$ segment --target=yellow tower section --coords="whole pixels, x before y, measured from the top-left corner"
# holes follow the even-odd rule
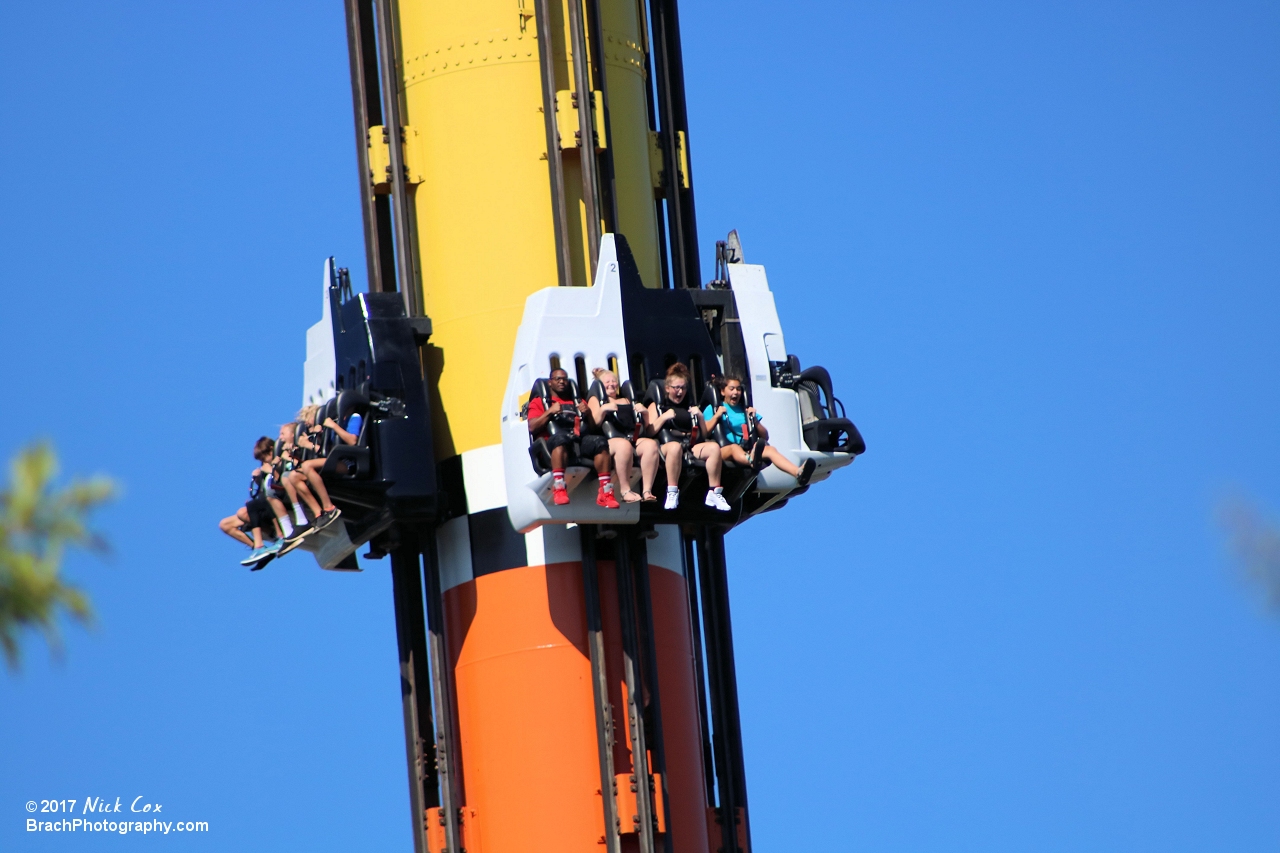
[[[590,284],[587,208],[583,200],[583,177],[569,7],[553,0],[547,3],[561,152],[548,151],[540,47],[533,0],[401,0],[398,21],[406,152],[413,192],[422,310],[434,323],[426,358],[435,407],[434,431],[437,460],[500,442],[500,404],[525,299],[533,291],[559,284],[549,157],[559,156],[563,165],[570,283]],[[586,32],[587,52],[603,60],[590,75],[597,152],[600,169],[602,230],[615,230],[628,238],[646,286],[661,287],[658,233],[646,92],[644,7],[635,0],[600,0],[597,42]]]

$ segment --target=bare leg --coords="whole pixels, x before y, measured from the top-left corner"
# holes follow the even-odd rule
[[[678,487],[682,465],[683,447],[680,442],[669,442],[662,447],[662,455],[667,476],[667,484],[669,488]]]
[[[331,511],[334,507],[321,476],[320,471],[326,461],[322,459],[314,459],[303,462],[301,469],[315,495],[319,498],[322,507],[325,512]]]
[[[765,445],[763,452],[763,458],[770,462],[783,472],[794,477],[798,475],[800,471],[799,467],[790,462],[787,457],[771,445]]]
[[[562,445],[552,449],[550,454],[553,469],[558,470],[564,470],[566,462],[566,446]]]
[[[714,489],[721,486],[721,471],[723,462],[719,446],[713,442],[703,442],[693,448],[694,455],[705,460],[709,486]]]
[[[311,492],[307,485],[307,478],[299,471],[292,471],[285,480],[293,484],[296,494],[302,498],[308,508],[312,511],[313,517],[317,517],[323,513],[320,506]]]
[[[219,523],[219,527],[221,531],[237,541],[250,547],[254,547],[254,543],[240,528],[242,521],[238,514],[222,519]]]
[[[296,478],[291,474],[283,477],[280,482],[281,485],[284,489],[289,500],[289,506],[286,510],[286,516],[289,509],[298,505],[299,499],[299,494],[298,483],[303,482],[300,477]],[[305,521],[299,522],[295,515],[293,519],[293,523],[305,523]],[[307,496],[311,497],[308,491]]]
[[[608,444],[613,460],[621,497],[628,502],[639,500],[639,496],[632,492],[630,486],[630,479],[632,471],[634,450],[628,440],[621,438],[610,438]]]
[[[652,497],[652,490],[658,468],[660,457],[657,442],[649,438],[640,438],[636,444],[636,452],[639,457],[642,476],[642,494]]]
[[[744,466],[750,466],[750,461],[749,456],[741,446],[736,444],[729,444],[721,447],[721,455],[723,461],[731,461]]]
[[[593,458],[594,466],[597,474],[609,474],[611,469],[610,464],[611,458],[609,450],[607,448],[597,453]]]
[[[278,523],[280,519],[288,520],[288,511],[283,502],[270,495],[267,499],[272,508],[277,520],[278,532],[283,533],[283,526]]]

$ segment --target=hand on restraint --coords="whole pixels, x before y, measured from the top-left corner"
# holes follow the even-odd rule
[[[324,418],[323,426],[331,429],[338,428],[338,424],[331,418]]]

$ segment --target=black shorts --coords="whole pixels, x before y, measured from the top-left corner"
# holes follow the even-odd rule
[[[579,442],[579,449],[580,455],[584,460],[589,460],[600,453],[608,451],[608,440],[605,436],[596,434],[588,434],[580,437]]]
[[[263,498],[256,498],[249,501],[244,505],[249,519],[247,526],[249,530],[260,528],[266,531],[274,532],[271,522],[274,516],[272,509],[268,501]]]
[[[588,461],[598,454],[608,450],[608,439],[601,435],[591,434],[578,436],[566,432],[547,436],[547,445],[549,450],[553,450],[558,447],[569,446],[577,451],[578,456],[584,461]]]

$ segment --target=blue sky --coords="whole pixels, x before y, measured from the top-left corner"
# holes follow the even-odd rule
[[[849,471],[730,536],[731,579],[755,846],[763,850],[974,851],[1258,851],[1280,844],[1280,627],[1226,560],[1213,508],[1234,489],[1278,511],[1280,191],[1280,9],[1265,3],[744,3],[681,7],[700,232],[709,272],[712,241],[738,227],[748,261],[766,264],[792,352],[828,367],[871,449]],[[117,552],[109,563],[76,556],[68,567],[98,604],[96,629],[68,628],[61,662],[32,642],[22,674],[0,676],[0,848],[27,850],[131,849],[150,841],[28,836],[25,800],[145,795],[175,818],[211,821],[214,833],[159,842],[187,850],[410,850],[390,585],[385,561],[356,577],[321,573],[299,558],[250,576],[214,524],[242,500],[251,442],[297,405],[306,326],[318,319],[321,262],[332,253],[364,279],[341,3],[205,4],[46,2],[3,8],[0,249],[8,282],[0,329],[9,358],[7,454],[37,435],[55,439],[68,471],[116,475],[127,494],[100,518]]]

